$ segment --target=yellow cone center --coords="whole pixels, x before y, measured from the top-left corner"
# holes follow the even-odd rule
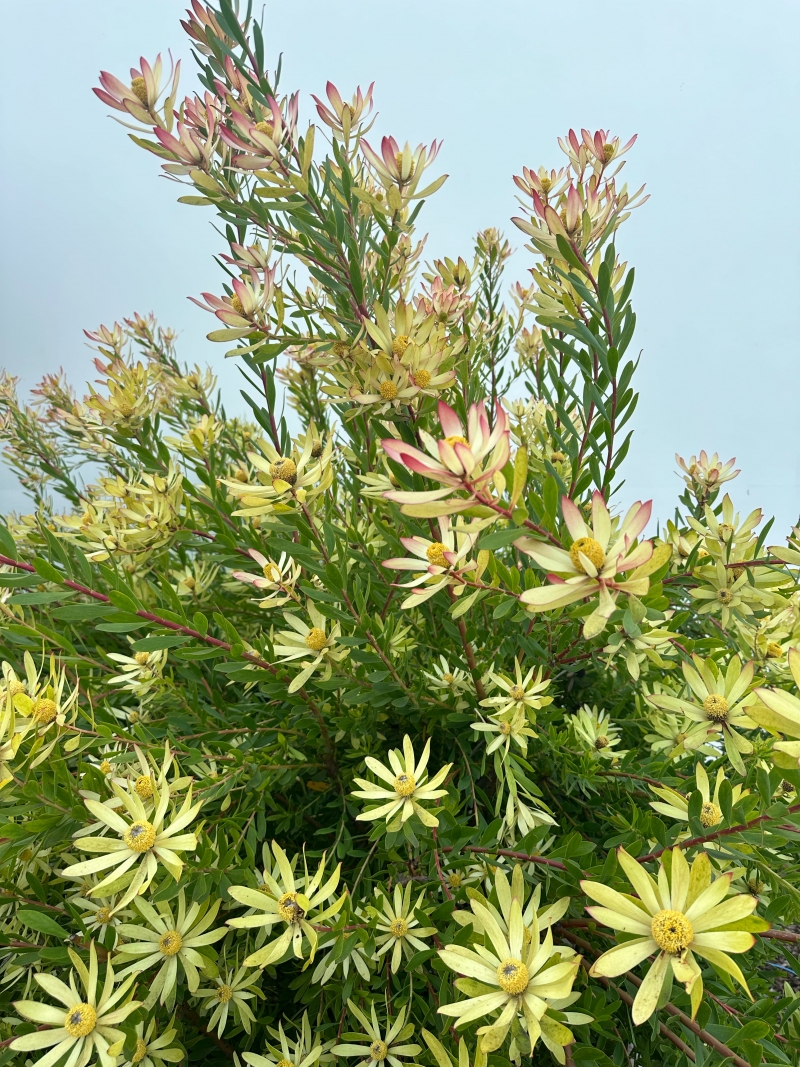
[[[413,373],[413,381],[416,386],[421,389],[427,388],[431,380],[431,374],[426,368],[421,368]]]
[[[283,894],[278,901],[278,914],[282,920],[288,923],[297,923],[306,916],[304,911],[297,902],[297,893],[292,892]]]
[[[217,988],[216,999],[221,1003],[228,1003],[233,996],[233,990],[231,986],[226,984],[224,984]]]
[[[137,853],[143,853],[149,850],[155,842],[157,834],[154,827],[149,821],[143,820],[137,820],[124,832],[123,839],[128,848]]]
[[[459,889],[463,883],[463,879],[460,872],[454,871],[449,874],[447,879],[449,887],[453,889]]]
[[[767,647],[766,656],[769,659],[775,659],[782,658],[783,652],[781,645],[776,642],[770,642]]]
[[[144,106],[147,106],[148,102],[148,97],[146,83],[144,77],[134,77],[131,83],[131,89]]]
[[[294,485],[297,479],[297,468],[294,460],[287,458],[271,464],[270,472],[273,479],[279,479],[286,482],[290,485]]]
[[[511,735],[512,729],[511,723],[507,721],[504,721],[499,724],[499,731],[502,735],[507,736]]]
[[[595,747],[597,750],[601,750],[609,746],[609,740],[607,736],[603,735],[598,735],[595,741]]]
[[[57,705],[53,700],[46,698],[40,698],[35,703],[33,709],[33,717],[36,722],[42,724],[49,724],[57,717]]]
[[[702,806],[700,816],[701,825],[706,828],[715,826],[721,822],[723,817],[721,809],[715,802],[705,802]]]
[[[241,316],[245,316],[245,311],[244,306],[238,294],[231,295],[231,306],[235,312]]]
[[[95,916],[96,921],[101,925],[107,924],[111,921],[112,915],[111,909],[107,907],[101,907],[96,911]]]
[[[384,1041],[376,1040],[371,1043],[369,1047],[370,1055],[373,1060],[380,1061],[384,1060],[388,1053],[388,1046]]]
[[[660,949],[672,955],[679,955],[692,944],[694,932],[690,921],[681,912],[673,910],[661,910],[652,918],[651,931],[653,938]]]
[[[173,956],[179,952],[183,943],[180,933],[176,930],[170,930],[161,935],[158,942],[159,949],[164,956]]]
[[[416,782],[414,776],[408,773],[403,773],[394,778],[394,787],[397,794],[402,797],[408,797],[412,795],[416,788]]]
[[[523,687],[515,684],[509,690],[509,698],[514,701],[518,702],[524,700],[525,696],[525,691]]]
[[[143,666],[147,664],[149,660],[149,653],[142,651],[135,653],[134,658],[135,662],[140,666]]]
[[[401,358],[408,347],[410,342],[408,336],[404,335],[397,335],[392,344],[392,353],[397,358]]]
[[[137,1037],[135,1050],[131,1060],[132,1064],[140,1063],[144,1058],[147,1052],[147,1044],[141,1037]]]
[[[723,696],[713,693],[707,696],[704,701],[703,707],[709,719],[714,722],[719,723],[724,723],[727,719],[729,708],[728,702]]]
[[[583,573],[587,573],[581,556],[589,560],[597,571],[601,570],[605,562],[605,554],[600,544],[593,537],[581,537],[574,542],[569,551],[570,559],[577,570]]]
[[[293,1063],[287,1059],[280,1059],[275,1067],[294,1067]]]
[[[449,445],[454,446],[457,442],[468,446],[468,442],[466,438],[460,435],[452,435],[445,438],[445,440]]]
[[[393,401],[398,396],[398,390],[394,381],[390,380],[386,380],[380,383],[379,390],[380,395],[384,401]]]
[[[445,557],[445,553],[448,549],[442,542],[432,542],[426,550],[426,557],[432,566],[447,567],[448,563]]]
[[[69,1009],[64,1020],[64,1027],[69,1035],[74,1038],[81,1038],[90,1034],[95,1028],[97,1018],[96,1009],[86,1003],[80,1003]]]
[[[402,918],[398,918],[391,921],[389,928],[390,932],[394,937],[399,938],[405,937],[409,930],[408,923]]]
[[[313,627],[309,631],[305,638],[305,643],[308,648],[313,651],[319,651],[326,646],[326,637],[325,633],[321,628]]]
[[[717,598],[718,602],[725,606],[729,605],[734,599],[733,593],[727,589],[720,589],[717,593]]]
[[[526,990],[529,983],[529,974],[527,968],[521,961],[509,958],[503,961],[498,968],[497,973],[498,983],[503,991],[512,995],[520,995]]]
[[[144,800],[150,799],[153,795],[154,790],[152,781],[150,777],[146,775],[140,775],[135,782],[134,788],[139,797]]]
[[[274,128],[273,124],[263,120],[256,123],[254,128],[259,132],[271,138],[274,136]]]

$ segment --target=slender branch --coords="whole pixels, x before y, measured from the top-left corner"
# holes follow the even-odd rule
[[[659,858],[669,848],[677,847],[683,849],[695,846],[721,837],[744,832],[762,823],[780,821],[785,815],[800,811],[800,803],[788,807],[780,815],[774,816],[764,814],[752,820],[700,836],[686,840],[637,858],[637,862],[644,863]]]

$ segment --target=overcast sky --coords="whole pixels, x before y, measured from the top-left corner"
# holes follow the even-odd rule
[[[705,449],[736,457],[744,472],[730,488],[738,508],[775,514],[782,537],[800,510],[800,443],[797,418],[799,221],[794,192],[798,167],[798,40],[800,5],[794,0],[767,0],[758,5],[716,0],[666,0],[662,3],[575,0],[566,8],[530,1],[408,0],[400,6],[339,0],[306,0],[301,4],[266,4],[267,47],[274,57],[284,52],[283,89],[300,89],[302,118],[312,117],[311,91],[321,95],[329,77],[346,93],[376,81],[377,133],[413,142],[445,139],[438,164],[452,176],[423,214],[430,256],[469,254],[473,232],[492,224],[504,228],[517,249],[512,272],[521,278],[530,263],[519,232],[508,221],[515,210],[512,177],[524,165],[561,165],[556,138],[571,126],[605,127],[624,137],[640,134],[624,175],[634,188],[646,181],[652,199],[626,223],[618,242],[621,255],[636,266],[637,349],[642,348],[636,433],[626,467],[625,500],[653,497],[662,519],[671,515],[680,486],[673,456]],[[134,147],[90,91],[101,68],[126,78],[129,66],[170,48],[185,61],[184,91],[193,87],[192,61],[179,22],[184,5],[180,0],[79,0],[37,0],[35,23],[28,5],[3,3],[4,53],[0,84],[3,142],[0,196],[0,362],[27,386],[62,364],[79,387],[93,375],[81,330],[148,310],[179,331],[182,358],[215,365],[233,411],[238,388],[236,367],[204,338],[215,322],[186,296],[220,289],[220,276],[211,256],[222,248],[206,210],[175,204],[179,189],[159,176],[157,159]],[[0,512],[24,506],[12,478],[0,475]]]

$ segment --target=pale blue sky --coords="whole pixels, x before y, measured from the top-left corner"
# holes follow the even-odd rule
[[[512,271],[522,277],[530,258],[509,218],[514,212],[513,175],[524,165],[560,165],[556,138],[570,127],[607,127],[624,137],[640,134],[624,175],[634,187],[646,181],[652,198],[623,228],[619,252],[636,266],[640,402],[624,497],[655,497],[656,511],[669,518],[680,486],[672,456],[706,449],[737,457],[743,473],[730,490],[743,512],[759,505],[777,516],[782,535],[800,510],[800,444],[797,432],[798,302],[800,217],[795,207],[800,91],[797,56],[800,7],[795,0],[636,2],[575,0],[564,9],[540,1],[408,0],[402,6],[307,0],[301,4],[267,4],[266,39],[272,56],[284,51],[283,89],[301,89],[303,118],[311,118],[310,92],[322,93],[328,76],[346,93],[376,81],[377,133],[418,142],[444,138],[439,163],[452,177],[423,213],[429,256],[469,254],[473,232],[490,224],[504,228],[517,250]],[[238,396],[236,368],[204,337],[214,321],[185,298],[221,284],[211,255],[222,248],[205,210],[175,204],[177,188],[159,176],[157,160],[133,146],[90,91],[102,67],[125,77],[131,64],[171,47],[185,62],[184,90],[193,86],[192,65],[178,21],[185,5],[179,0],[79,0],[37,0],[35,24],[26,5],[3,3],[5,50],[0,86],[3,143],[0,195],[0,363],[30,384],[62,363],[80,387],[92,372],[81,329],[150,309],[181,333],[180,355],[218,368],[227,397]],[[23,504],[7,475],[0,476],[0,512]]]

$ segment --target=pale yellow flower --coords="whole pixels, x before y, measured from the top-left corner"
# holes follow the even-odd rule
[[[421,758],[416,762],[410,738],[406,735],[403,740],[403,751],[390,750],[388,754],[389,768],[370,756],[365,757],[366,766],[379,778],[388,784],[389,788],[358,778],[354,780],[359,789],[351,795],[373,802],[385,802],[358,815],[356,821],[371,821],[384,817],[389,832],[397,831],[412,815],[417,815],[425,826],[432,827],[438,826],[438,819],[422,806],[422,802],[435,800],[447,794],[447,789],[438,788],[447,776],[452,764],[447,764],[428,781],[427,769],[430,753],[430,738],[426,743]]]

